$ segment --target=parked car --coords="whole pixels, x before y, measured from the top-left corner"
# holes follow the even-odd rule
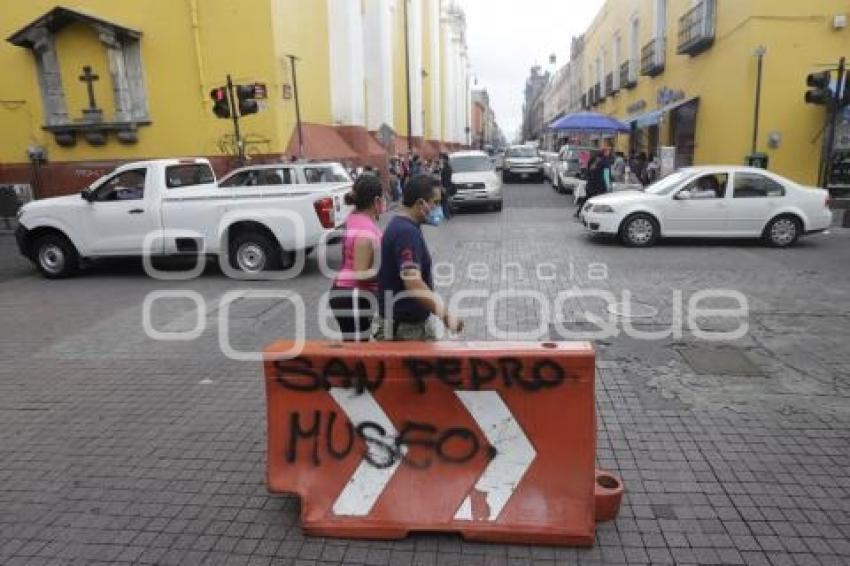
[[[204,159],[163,159],[125,164],[97,180],[80,194],[39,200],[23,205],[16,234],[19,249],[48,278],[68,277],[76,273],[82,261],[101,257],[140,256],[146,251],[156,256],[188,254],[226,254],[232,268],[251,274],[280,267],[292,259],[296,250],[309,250],[340,227],[350,210],[342,198],[352,185],[347,181],[312,184],[302,182],[300,165],[263,166],[240,169],[226,178],[223,186],[218,184],[208,161]],[[259,180],[256,185],[239,185],[237,180],[252,178]],[[301,226],[294,230],[292,218],[300,221]],[[304,163],[304,168],[318,165]]]
[[[532,178],[541,183],[543,179],[543,160],[535,147],[527,145],[515,145],[509,147],[506,152],[502,173],[504,182],[509,182],[515,178],[520,178],[525,179]]]
[[[554,166],[554,171],[551,179],[553,188],[560,193],[569,193],[573,192],[575,179],[586,180],[586,167],[594,153],[598,151],[596,148],[571,145],[565,145],[559,151],[557,160]]]
[[[449,159],[452,170],[452,181],[456,193],[450,197],[450,205],[453,210],[472,206],[484,206],[498,211],[502,210],[503,205],[502,192],[502,182],[489,157],[486,153],[479,151],[463,151],[450,154]]]
[[[784,247],[794,244],[800,236],[826,230],[831,224],[830,198],[826,190],[801,185],[766,170],[739,166],[705,166],[680,169],[641,191],[635,190],[604,194],[591,198],[582,209],[581,217],[590,233],[616,235],[624,244],[639,247],[651,246],[660,237],[761,238],[770,245]]]
[[[558,157],[558,152],[541,151],[540,155],[543,161],[543,180],[551,180],[553,178],[553,174],[552,174],[554,166],[557,161]]]

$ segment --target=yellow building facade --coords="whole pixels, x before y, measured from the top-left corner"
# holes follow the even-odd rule
[[[130,3],[111,0],[81,0],[59,8],[53,0],[0,0],[0,65],[6,77],[0,85],[0,182],[40,184],[39,196],[75,191],[121,161],[172,156],[208,156],[220,172],[236,165],[237,148],[232,121],[214,116],[210,91],[225,84],[228,73],[236,84],[260,85],[259,111],[239,120],[246,153],[255,160],[280,160],[299,151],[293,74],[289,56],[294,54],[305,157],[342,159],[381,166],[387,154],[401,147],[382,147],[374,132],[383,122],[399,137],[406,136],[407,94],[404,79],[402,0],[142,0]],[[407,0],[416,4],[418,66],[410,71],[419,83],[419,138],[435,147],[453,142],[442,128],[434,129],[434,92],[450,85],[425,81],[444,64],[431,26],[444,26],[442,0]],[[390,44],[371,46],[384,52],[389,67],[383,80],[392,84],[383,101],[386,116],[367,125],[367,102],[380,93],[365,69],[369,64],[362,47],[374,35],[373,25],[389,25]],[[369,9],[388,16],[373,23],[366,17]],[[351,56],[351,44],[361,48]]]
[[[608,0],[583,36],[583,51],[573,59],[574,92],[581,92],[580,106],[619,118],[632,126],[632,134],[620,137],[620,149],[656,153],[660,146],[676,146],[678,165],[717,163],[741,164],[752,151],[759,53],[762,61],[762,81],[756,151],[767,154],[770,169],[805,184],[817,183],[826,109],[803,103],[806,74],[826,69],[825,64],[836,66],[841,55],[850,57],[850,32],[845,23],[850,7],[846,0],[699,0]]]

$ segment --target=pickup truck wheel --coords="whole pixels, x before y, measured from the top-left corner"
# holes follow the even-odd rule
[[[53,279],[72,277],[79,270],[79,256],[73,244],[65,237],[59,234],[48,234],[36,240],[33,246],[33,258],[39,271],[46,277]]]
[[[279,269],[281,262],[279,250],[273,241],[263,234],[255,232],[248,232],[235,236],[231,242],[230,249],[230,260],[233,267],[247,273],[258,273],[268,270]]]

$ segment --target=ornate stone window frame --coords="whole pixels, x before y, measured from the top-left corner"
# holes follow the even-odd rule
[[[81,135],[92,145],[105,145],[109,133],[114,133],[120,142],[131,144],[137,142],[137,130],[139,126],[150,124],[140,47],[141,32],[79,11],[57,6],[6,39],[14,45],[31,50],[35,59],[45,118],[43,129],[52,133],[60,146],[72,146],[76,144],[77,136]],[[102,112],[86,112],[82,118],[75,119],[69,116],[66,105],[65,96],[55,43],[55,34],[76,21],[92,26],[107,51],[114,104],[112,116],[105,119]]]

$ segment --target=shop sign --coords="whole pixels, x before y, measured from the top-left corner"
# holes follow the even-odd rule
[[[636,114],[642,111],[646,108],[647,104],[645,100],[641,99],[630,105],[626,109],[628,114],[631,115]]]
[[[679,101],[685,99],[685,94],[683,90],[674,90],[667,87],[663,87],[658,90],[656,101],[659,107],[662,107]]]

